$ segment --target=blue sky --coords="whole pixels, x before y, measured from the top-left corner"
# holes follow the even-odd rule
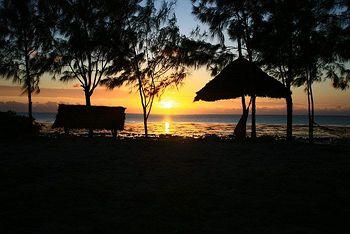
[[[175,9],[178,20],[178,22],[180,29],[183,34],[188,35],[195,27],[201,23],[192,15],[192,4],[190,0],[178,0],[177,2],[176,9]]]

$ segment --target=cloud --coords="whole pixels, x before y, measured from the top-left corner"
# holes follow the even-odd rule
[[[163,100],[171,100],[180,104],[174,108],[167,111],[171,114],[242,114],[240,99],[221,101],[213,103],[201,102],[193,102],[193,95],[192,91],[179,92],[171,91],[160,100],[157,99],[152,114],[165,114],[164,109],[158,106],[157,102]],[[81,88],[71,88],[67,89],[51,88],[43,88],[40,94],[33,96],[33,110],[36,112],[56,112],[58,103],[75,104],[85,104],[84,95]],[[130,93],[128,89],[119,89],[112,91],[107,91],[103,88],[98,88],[95,92],[92,98],[93,105],[118,106],[122,106],[126,107],[128,113],[141,113],[142,110],[140,106],[138,94],[136,92]],[[0,111],[13,110],[17,112],[27,112],[26,96],[20,96],[20,87],[16,86],[0,86]],[[339,97],[328,97],[327,101],[321,100],[316,102],[316,115],[346,115],[350,116],[350,105],[343,100],[348,100],[346,94],[338,93]],[[276,100],[272,99],[258,99],[257,104],[257,115],[282,115],[286,114],[286,110],[285,101],[281,99]],[[294,100],[294,115],[303,115],[307,114],[307,105],[301,100]]]
[[[73,85],[74,88],[41,88],[41,92],[34,97],[49,98],[58,98],[56,97],[65,98],[77,98],[84,99],[84,93],[80,86]],[[129,91],[122,89],[118,89],[110,91],[102,87],[100,87],[95,90],[94,94],[94,98],[108,98],[113,99],[125,97],[129,96]],[[0,85],[0,97],[18,97],[21,92],[21,88],[18,86],[12,86]]]

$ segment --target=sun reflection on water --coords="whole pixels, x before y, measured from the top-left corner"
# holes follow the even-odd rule
[[[170,134],[170,122],[169,121],[165,121],[164,124],[164,133],[166,134]]]

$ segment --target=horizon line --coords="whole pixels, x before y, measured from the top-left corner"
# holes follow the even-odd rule
[[[151,114],[151,116],[216,116],[240,116],[243,114],[237,114],[231,113],[233,114],[227,114],[214,113],[210,114]],[[350,117],[350,114],[315,114],[315,116],[320,116],[339,117]],[[256,114],[256,116],[288,116],[285,114]],[[33,114],[55,114],[58,112],[33,112]],[[142,113],[126,113],[126,115],[142,115]],[[307,112],[306,114],[295,114],[292,116],[307,116]],[[19,112],[13,111],[13,112],[21,114],[26,114],[26,112]],[[7,110],[10,111],[12,110]],[[5,112],[7,111],[2,111]]]

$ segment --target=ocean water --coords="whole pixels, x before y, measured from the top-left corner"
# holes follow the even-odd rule
[[[167,134],[180,136],[199,137],[206,135],[215,135],[223,137],[232,135],[235,126],[240,119],[240,115],[151,115],[148,126],[150,134],[159,135]],[[316,123],[322,127],[315,127],[315,137],[350,137],[350,116],[316,116]],[[257,135],[268,135],[280,137],[284,137],[286,129],[286,116],[278,115],[257,115]],[[125,130],[121,132],[121,136],[137,136],[143,134],[143,119],[141,114],[126,114]],[[298,137],[307,137],[308,131],[307,125],[309,119],[304,115],[298,115],[293,117],[293,121],[294,135]],[[43,123],[47,126],[47,131],[55,131],[50,128],[55,119],[56,113],[34,113],[34,117],[38,122]],[[99,131],[103,134],[109,134],[109,131]],[[248,135],[250,131],[249,125],[250,119],[248,119]]]
[[[153,123],[169,121],[177,123],[195,123],[218,124],[223,123],[232,124],[236,124],[239,120],[241,116],[239,115],[223,115],[217,114],[219,115],[151,115],[149,121],[151,123]],[[316,123],[320,125],[327,126],[339,126],[350,127],[350,116],[316,116]],[[282,115],[257,115],[256,118],[257,124],[278,125],[286,125],[286,116]],[[53,123],[56,117],[56,113],[33,113],[34,117],[38,122],[45,123]],[[126,123],[143,123],[143,118],[141,114],[126,114]],[[297,115],[293,117],[293,124],[298,125],[308,125],[308,117],[305,115]],[[26,115],[24,112],[20,114]],[[250,118],[248,118],[248,122],[250,122]]]

